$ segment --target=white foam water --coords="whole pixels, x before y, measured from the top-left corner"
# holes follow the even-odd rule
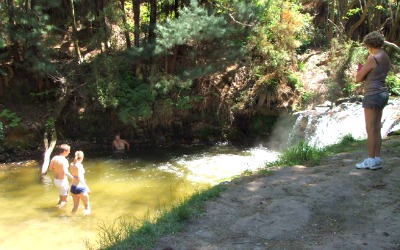
[[[292,144],[298,143],[300,140],[304,140],[308,145],[320,148],[340,142],[340,141],[344,136],[349,135],[358,140],[367,138],[364,116],[364,111],[360,103],[342,103],[342,104],[332,109],[324,111],[313,110],[297,113],[298,116],[289,137],[289,143]],[[389,133],[400,129],[400,101],[396,100],[391,100],[388,105],[384,108],[382,116],[382,137],[385,138]]]

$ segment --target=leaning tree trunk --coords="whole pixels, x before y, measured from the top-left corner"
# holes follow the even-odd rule
[[[50,126],[46,126],[46,127],[43,140],[45,148],[44,159],[41,170],[41,174],[44,175],[47,173],[50,162],[50,158],[51,154],[54,149],[56,145],[57,139],[57,134],[55,128],[56,127],[51,128],[47,128]],[[50,139],[50,143],[49,141]]]
[[[55,124],[62,111],[66,105],[69,96],[71,92],[67,87],[66,80],[63,78],[58,79],[60,80],[62,86],[60,92],[62,93],[58,99],[54,104],[52,112],[49,115],[48,119],[46,120],[45,131],[43,140],[45,149],[44,158],[43,164],[41,170],[41,174],[44,175],[47,173],[50,162],[50,156],[57,142],[57,133]]]

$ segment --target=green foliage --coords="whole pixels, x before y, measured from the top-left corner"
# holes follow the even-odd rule
[[[249,169],[246,170],[241,173],[242,176],[249,176],[253,175],[253,171]]]
[[[149,85],[145,84],[141,84],[135,87],[129,86],[129,83],[126,83],[125,86],[121,86],[118,93],[119,105],[119,110],[118,114],[120,119],[125,123],[135,125],[138,121],[142,121],[151,118],[153,113],[152,106],[155,100],[155,96]]]
[[[152,87],[155,92],[159,97],[164,98],[169,98],[173,103],[177,109],[185,110],[192,109],[193,105],[197,103],[203,99],[201,95],[191,95],[191,87],[194,82],[190,79],[185,79],[185,80],[178,76],[163,76],[161,77],[150,77],[150,84],[154,87]]]
[[[344,146],[348,146],[350,144],[355,142],[356,141],[352,135],[350,134],[346,135],[341,139],[341,141],[339,143],[339,145]]]
[[[20,118],[13,112],[7,109],[3,109],[1,113],[0,114],[0,153],[4,150],[2,145],[4,140],[4,131],[6,126],[11,127],[17,127],[20,123],[21,118]]]
[[[123,71],[123,67],[115,63],[115,59],[113,57],[105,55],[101,55],[94,60],[91,65],[92,71],[92,75],[90,76],[92,81],[93,92],[94,97],[96,98],[103,107],[118,107],[118,101],[117,97],[118,86],[119,82],[122,81],[121,77],[119,73],[121,67],[121,71]]]
[[[273,116],[268,116],[256,115],[251,118],[249,132],[250,136],[255,137],[261,136],[266,137],[271,133],[272,129],[275,124],[277,120],[277,117]]]
[[[352,16],[357,15],[362,12],[362,9],[358,7],[358,8],[349,9],[349,10],[346,15],[347,17],[347,18]]]
[[[177,98],[176,106],[178,109],[185,110],[185,109],[188,110],[192,108],[191,101],[191,97],[189,96],[181,96]]]
[[[400,96],[400,75],[397,75],[392,73],[387,76],[386,81],[387,84],[389,89],[389,93],[394,96]]]
[[[304,85],[302,81],[299,79],[297,75],[293,73],[289,73],[287,79],[288,77],[288,84],[294,88],[299,94],[303,103],[305,103],[309,102],[313,98],[315,94],[312,92],[307,91],[304,89]]]
[[[56,121],[55,118],[52,117],[47,120],[45,125],[46,129],[51,130],[55,128]]]
[[[268,163],[267,166],[282,166],[305,165],[312,166],[318,164],[322,158],[331,155],[336,154],[340,152],[347,151],[354,147],[357,142],[351,135],[345,135],[339,142],[339,143],[328,146],[322,149],[317,148],[309,146],[306,142],[302,141],[295,145],[283,151],[276,162]]]
[[[193,136],[197,138],[207,140],[208,138],[216,135],[219,134],[218,128],[206,123],[202,123],[200,124],[199,124],[192,129]]]
[[[327,74],[331,76],[327,81],[326,79],[326,84],[329,88],[328,97],[329,100],[335,100],[340,97],[343,97],[343,95],[353,95],[356,89],[357,85],[351,86],[350,84],[354,83],[355,68],[353,68],[356,62],[365,62],[365,52],[362,47],[352,41],[348,42],[340,39],[334,38],[331,42],[331,46],[329,50],[329,57],[331,59],[328,64],[328,70]]]
[[[350,81],[346,81],[345,85],[344,85],[342,90],[344,94],[346,94],[348,96],[353,96],[358,94],[357,91],[357,90],[361,89],[362,83],[355,83]]]
[[[17,1],[12,10],[14,13],[12,22],[5,22],[4,28],[0,29],[0,37],[2,37],[0,44],[0,47],[6,43],[17,44],[22,48],[19,52],[23,52],[21,56],[22,61],[20,66],[25,68],[29,71],[32,71],[41,74],[54,71],[54,67],[50,60],[50,56],[53,50],[52,49],[54,42],[54,37],[52,32],[55,30],[55,26],[51,24],[49,16],[46,12],[46,8],[54,7],[60,3],[57,1],[39,1],[32,10],[24,5],[27,3],[23,1]],[[2,1],[0,4],[0,8],[1,12],[9,9],[6,5],[6,1]],[[10,58],[4,58],[5,60],[9,60]],[[4,15],[8,15],[6,12]]]
[[[300,71],[304,72],[306,68],[306,63],[304,62],[299,61],[298,63],[298,67]]]
[[[226,67],[235,63],[247,56],[246,46],[244,45],[246,38],[245,30],[240,26],[231,25],[228,21],[230,18],[225,13],[218,10],[208,10],[204,7],[199,5],[196,1],[191,1],[190,6],[182,8],[179,13],[179,17],[174,19],[168,19],[163,23],[158,24],[156,29],[157,37],[157,43],[154,52],[156,56],[168,54],[172,54],[172,49],[177,47],[181,50],[187,50],[182,59],[184,62],[179,68],[175,74],[182,81],[192,80],[211,75],[216,72],[225,70]]]
[[[257,175],[262,176],[267,176],[271,174],[271,171],[267,169],[263,168],[265,169],[261,169],[257,171]]]
[[[5,124],[10,127],[16,127],[20,124],[21,118],[16,115],[17,114],[7,109],[4,109],[0,114],[0,119],[2,120],[3,124]]]
[[[180,10],[180,14],[179,18],[171,20],[169,18],[163,25],[158,25],[156,31],[158,35],[157,46],[157,50],[162,53],[167,51],[177,45],[181,45],[190,43],[194,41],[198,41],[222,38],[226,33],[226,27],[225,29],[226,22],[224,18],[208,14],[207,10],[199,6],[197,2],[192,0],[191,5]]]
[[[364,64],[369,54],[368,50],[361,44],[357,44],[357,46],[355,46],[352,61],[353,63],[358,65],[359,64]]]
[[[102,55],[95,60],[92,64],[93,73],[91,86],[93,90],[93,94],[98,102],[105,108],[110,107],[116,109],[116,110],[121,121],[126,124],[136,125],[138,121],[142,121],[151,118],[153,111],[153,105],[157,97],[157,93],[150,84],[133,76],[128,62],[125,57],[121,58],[117,58],[106,55]]]
[[[177,76],[173,76],[159,77],[152,76],[150,79],[151,84],[154,85],[154,88],[156,92],[163,95],[167,95],[169,94],[178,92],[178,93],[186,90],[190,90],[190,88],[192,85],[192,81],[193,80],[189,79],[184,80]]]
[[[291,71],[289,70],[297,49],[301,46],[311,41],[312,29],[311,19],[309,15],[301,13],[300,5],[296,4],[291,1],[270,1],[259,17],[259,21],[255,27],[251,30],[247,45],[249,51],[252,51],[252,62],[254,66],[250,69],[255,77],[256,82],[263,82],[267,87],[267,91],[273,93],[277,90],[279,85],[287,84],[295,89],[302,89],[301,83]]]
[[[305,164],[310,162],[315,164],[316,163],[320,160],[321,156],[321,150],[318,149],[313,147],[309,146],[306,142],[302,141],[284,151],[282,155],[279,158],[274,164],[279,165],[287,165],[289,166],[301,164]]]

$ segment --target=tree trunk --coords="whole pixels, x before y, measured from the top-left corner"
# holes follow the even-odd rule
[[[400,47],[394,43],[393,43],[386,41],[383,43],[387,46],[388,46],[393,49],[399,52],[400,54]]]
[[[98,18],[99,26],[101,27],[99,27],[102,33],[102,38],[99,45],[102,52],[107,51],[109,48],[109,43],[110,29],[109,25],[108,18],[106,15],[104,10],[105,10],[108,3],[108,0],[96,0],[95,2],[94,0],[96,7],[96,18]]]
[[[12,43],[12,46],[11,44],[13,58],[17,65],[21,63],[22,60],[20,54],[20,45],[17,38],[15,37],[14,32],[10,32],[13,30],[18,30],[17,23],[16,25],[15,18],[15,5],[13,0],[7,0],[8,16],[9,22],[11,27],[9,31],[10,37],[10,39]]]
[[[41,172],[42,175],[45,175],[47,173],[50,161],[50,156],[57,142],[57,133],[55,125],[55,121],[57,120],[61,113],[67,102],[67,98],[69,94],[59,98],[59,100],[54,104],[54,108],[46,122],[45,131],[43,139],[45,148],[44,158],[42,167]]]
[[[129,32],[127,28],[128,27],[126,18],[125,9],[125,0],[120,0],[121,4],[122,14],[123,12],[122,18],[124,30],[124,35],[126,40],[127,48],[131,48],[131,42]]]
[[[333,38],[335,19],[335,1],[337,0],[331,0],[331,4],[329,10],[329,21],[328,38],[329,43]]]
[[[363,12],[358,22],[355,23],[347,33],[347,39],[351,39],[352,36],[354,32],[365,20],[367,16],[368,12],[369,9],[373,1],[372,0],[368,0],[365,7],[364,6]]]
[[[179,0],[175,0],[174,2],[174,6],[173,9],[174,7],[175,18],[178,18],[179,16]]]
[[[156,37],[155,34],[155,30],[157,19],[157,0],[149,0],[150,8],[150,18],[149,29],[148,40],[150,44],[154,44],[155,42]]]
[[[396,6],[392,8],[390,8],[391,22],[390,33],[388,34],[388,38],[393,42],[400,42],[400,32],[398,32],[398,30],[400,27],[400,2],[398,1],[397,0]],[[395,4],[394,2],[393,5]]]
[[[74,0],[70,0],[71,15],[73,27],[73,32],[72,37],[77,58],[79,63],[83,62],[82,58],[78,41],[77,36],[77,28],[75,15]]]
[[[353,0],[352,2],[345,7],[341,15],[339,15],[339,18],[338,25],[341,25],[341,27],[346,27],[345,22],[346,24],[345,18],[347,18],[347,14],[350,10],[354,8],[354,6],[360,2],[359,0]]]
[[[68,85],[64,77],[60,77],[58,81],[62,84],[59,93],[60,95],[57,101],[54,102],[51,107],[51,111],[46,121],[44,137],[43,138],[45,150],[43,164],[41,170],[42,176],[46,174],[49,166],[50,160],[50,156],[57,142],[57,133],[55,124],[59,117],[66,104],[71,93],[71,90],[69,90]]]
[[[177,58],[179,48],[177,45],[172,48],[172,55],[167,55],[165,58],[165,70],[166,74],[173,74],[175,73]],[[179,17],[179,0],[175,0],[174,3],[173,10],[175,15],[175,19]]]
[[[139,42],[140,36],[140,0],[132,0],[134,16],[134,45],[135,47],[139,47],[140,45],[140,40]]]
[[[46,176],[50,162],[50,158],[51,154],[54,149],[56,145],[57,139],[56,131],[54,127],[49,129],[47,125],[46,127],[43,139],[44,144],[45,148],[44,159],[41,170],[41,174]],[[50,142],[49,144],[49,140],[50,138]]]

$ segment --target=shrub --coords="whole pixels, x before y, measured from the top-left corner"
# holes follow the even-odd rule
[[[400,96],[400,77],[394,74],[387,75],[386,82],[388,86],[390,95],[399,96]]]

